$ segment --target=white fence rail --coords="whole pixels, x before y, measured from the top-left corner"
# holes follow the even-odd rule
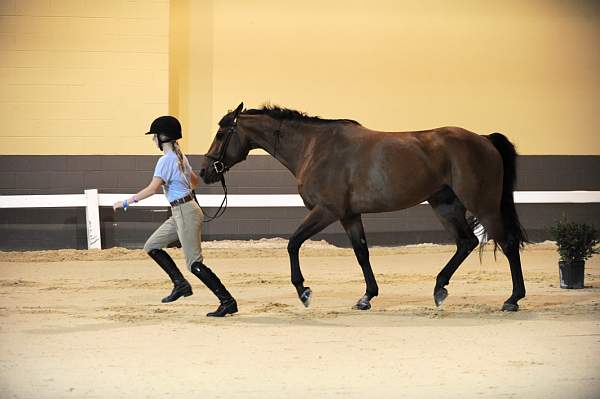
[[[49,195],[0,195],[0,208],[43,208],[86,207],[88,249],[101,249],[99,207],[103,206],[107,207],[120,200],[131,197],[133,194],[99,194],[96,189],[90,189],[81,194]],[[600,203],[600,191],[516,191],[514,195],[515,203],[535,204],[564,203]],[[247,195],[237,194],[228,196],[228,207],[303,207],[304,203],[299,195],[295,194],[267,195]],[[156,195],[130,206],[135,207],[168,207],[169,203],[163,195]],[[198,200],[203,207],[218,207],[221,203],[223,195],[198,195]]]

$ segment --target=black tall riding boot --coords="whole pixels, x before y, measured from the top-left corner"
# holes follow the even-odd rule
[[[173,302],[183,296],[187,297],[193,294],[191,286],[187,280],[183,276],[178,268],[168,253],[160,249],[154,249],[148,252],[149,256],[156,261],[157,264],[168,274],[174,285],[174,287],[171,294],[161,300],[162,303]]]
[[[192,273],[198,277],[217,297],[220,301],[220,305],[216,311],[208,313],[207,316],[212,317],[223,317],[229,314],[233,314],[238,311],[237,304],[235,300],[221,282],[219,278],[207,266],[200,262],[195,262],[191,268]]]

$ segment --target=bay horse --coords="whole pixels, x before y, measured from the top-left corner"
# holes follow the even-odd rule
[[[220,119],[218,132],[201,163],[200,176],[206,184],[216,183],[234,165],[246,159],[250,150],[260,148],[281,162],[296,178],[300,195],[309,212],[288,242],[292,282],[302,303],[309,307],[312,291],[305,285],[299,262],[299,249],[305,241],[339,219],[349,238],[365,279],[366,291],[356,304],[355,309],[366,310],[371,307],[370,300],[378,295],[378,286],[372,270],[361,214],[401,210],[428,201],[437,217],[456,242],[456,252],[437,276],[433,295],[436,306],[441,306],[448,294],[446,287],[460,265],[480,242],[473,232],[474,225],[467,216],[467,211],[480,223],[488,237],[495,242],[494,251],[499,246],[509,261],[513,287],[512,294],[501,307],[505,311],[518,311],[518,300],[526,296],[519,251],[527,239],[516,212],[513,197],[516,174],[515,168],[517,153],[512,143],[502,134],[479,135],[458,127],[442,127],[429,130],[391,133],[371,130],[352,120],[312,117],[294,110],[267,105],[259,109],[243,109],[243,103]]]

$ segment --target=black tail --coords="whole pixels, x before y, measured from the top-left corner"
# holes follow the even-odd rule
[[[502,133],[494,133],[487,136],[487,137],[501,155],[503,162],[504,173],[503,178],[503,185],[501,201],[501,214],[507,239],[517,240],[519,246],[522,247],[525,243],[529,242],[524,229],[520,222],[516,211],[513,197],[513,193],[516,182],[516,161],[518,155],[514,146]]]

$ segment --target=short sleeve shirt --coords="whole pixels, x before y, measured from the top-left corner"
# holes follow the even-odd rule
[[[182,173],[179,167],[179,160],[175,152],[169,152],[161,157],[158,161],[155,168],[154,176],[163,179],[163,190],[169,202],[171,202],[184,197],[192,191],[190,184],[190,178],[192,169],[185,155],[183,157],[184,169],[185,173]]]

